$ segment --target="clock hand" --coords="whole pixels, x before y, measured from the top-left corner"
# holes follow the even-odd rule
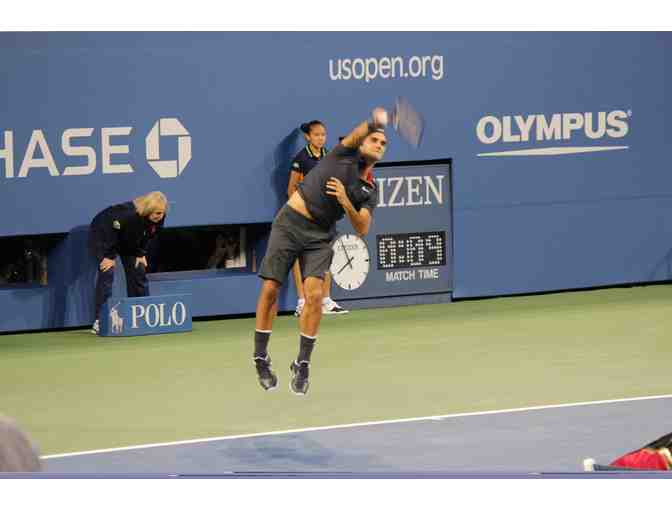
[[[355,257],[351,258],[338,270],[336,274],[340,274],[345,268],[349,266],[352,268],[352,266],[351,262],[354,258]]]
[[[352,269],[354,269],[351,263],[351,260],[352,262],[353,258],[349,257],[346,249],[342,240],[342,238],[339,238],[343,251],[347,260],[347,264],[351,266],[349,267]]]

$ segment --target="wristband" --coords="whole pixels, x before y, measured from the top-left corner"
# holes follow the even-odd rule
[[[384,133],[384,126],[375,122],[373,119],[369,119],[368,122],[368,127],[369,133],[376,132]]]

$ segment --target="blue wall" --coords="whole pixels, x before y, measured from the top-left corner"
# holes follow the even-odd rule
[[[101,207],[159,188],[171,199],[170,226],[269,222],[276,211],[285,185],[288,159],[302,145],[295,128],[302,122],[317,117],[326,121],[331,145],[377,104],[390,104],[397,95],[407,96],[424,112],[428,127],[423,145],[417,152],[392,136],[387,161],[454,158],[454,295],[461,298],[670,279],[672,180],[667,154],[672,138],[672,107],[665,93],[671,88],[671,33],[233,33],[1,33],[0,41],[3,76],[0,85],[0,199],[0,236],[70,231],[88,222]],[[401,56],[407,66],[413,56],[427,56],[425,76],[364,79],[333,79],[344,59],[378,59]],[[183,172],[175,178],[160,178],[147,161],[147,138],[158,119],[178,119],[186,131],[160,137],[160,161],[182,160]],[[34,130],[41,130],[54,161],[54,167],[25,167],[27,177],[18,176]],[[88,156],[67,156],[62,149],[62,134],[70,128],[89,128],[91,136],[71,139],[85,155],[95,153],[97,163],[77,172],[88,175],[63,175],[67,166],[85,166]],[[477,156],[484,153],[571,147],[619,148],[615,150],[556,155]],[[103,173],[103,129],[127,134],[108,137],[112,146],[128,146],[128,153],[111,154],[112,172],[129,163],[133,173]],[[550,124],[558,114],[559,139],[537,139],[537,126],[542,120]],[[583,128],[562,132],[573,122],[584,122],[590,112],[599,136],[591,138]],[[13,176],[9,178],[6,161],[6,131],[13,137]],[[529,141],[511,141],[521,134],[516,119],[531,126]],[[598,129],[600,112],[612,116],[603,133]],[[191,143],[191,160],[186,163],[184,148]],[[36,159],[45,156],[37,149],[27,151]],[[503,125],[501,138],[492,129]]]

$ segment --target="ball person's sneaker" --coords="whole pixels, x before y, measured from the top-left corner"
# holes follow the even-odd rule
[[[347,309],[342,308],[339,304],[329,297],[324,299],[322,306],[322,313],[327,315],[334,314],[345,314],[349,313]]]
[[[305,361],[299,362],[294,360],[290,366],[290,372],[292,376],[290,383],[290,388],[293,393],[297,395],[304,395],[307,393],[309,386],[309,363]]]
[[[90,332],[95,335],[99,335],[100,333],[100,326],[99,321],[100,320],[96,319],[93,324],[91,328]]]
[[[305,300],[299,299],[297,302],[297,303],[294,314],[296,317],[300,317],[303,310],[305,304]]]
[[[254,357],[253,359],[257,373],[259,382],[262,388],[267,391],[274,390],[278,384],[278,378],[271,368],[271,358],[267,353],[266,357]]]

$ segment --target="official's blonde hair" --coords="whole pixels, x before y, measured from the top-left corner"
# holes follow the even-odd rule
[[[168,211],[168,201],[165,195],[159,191],[154,191],[141,196],[133,200],[136,210],[139,215],[144,217],[148,216],[159,209],[163,209],[166,214]]]

